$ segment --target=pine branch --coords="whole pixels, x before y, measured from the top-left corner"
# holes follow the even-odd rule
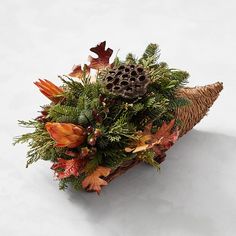
[[[190,100],[187,99],[187,98],[177,97],[179,98],[174,98],[174,99],[170,101],[170,109],[175,110],[180,107],[187,106],[191,104]]]
[[[91,174],[102,162],[102,155],[101,153],[97,153],[86,165],[84,169],[84,170],[86,174]]]
[[[129,160],[135,157],[133,154],[129,155],[125,153],[123,149],[119,149],[119,147],[116,147],[117,151],[115,153],[112,149],[108,148],[103,150],[104,162],[105,165],[111,167],[111,168],[115,168],[119,166],[119,165],[125,161]]]
[[[132,53],[128,53],[130,54],[127,54],[125,61],[126,64],[135,64],[133,65],[137,64],[137,60],[133,54]]]
[[[121,64],[121,62],[118,56],[116,56],[114,60],[113,65],[115,68],[119,67]]]
[[[49,110],[49,116],[53,121],[58,122],[63,122],[64,118],[66,120],[70,120],[70,122],[78,122],[78,118],[76,118],[80,115],[81,111],[79,108],[75,107],[67,106],[58,104],[54,106],[52,106]]]
[[[143,64],[146,67],[150,66],[154,64],[156,64],[157,61],[160,55],[159,45],[155,44],[152,43],[148,45],[144,53],[140,59],[139,58],[139,63]]]
[[[155,154],[152,150],[148,150],[144,152],[142,152],[142,153],[138,155],[138,158],[150,165],[151,165],[157,169],[158,170],[160,170],[160,165],[159,163],[155,161]]]

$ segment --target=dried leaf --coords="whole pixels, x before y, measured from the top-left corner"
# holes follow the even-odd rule
[[[177,130],[173,132],[170,131],[173,129],[175,122],[174,118],[173,120],[170,121],[168,125],[165,121],[163,124],[157,131],[155,135],[155,138],[161,141],[160,142],[159,144],[165,149],[168,150],[177,140],[179,136],[179,131]]]
[[[46,80],[43,80],[39,79],[39,81],[34,83],[39,89],[42,94],[43,94],[48,98],[55,103],[56,103],[60,102],[63,98],[62,94],[64,93],[63,89],[55,85],[51,82],[45,79]]]
[[[77,158],[72,159],[68,160],[62,159],[63,158],[58,158],[57,160],[58,162],[53,164],[51,168],[52,169],[56,171],[56,175],[58,179],[61,179],[66,178],[72,176],[77,176],[81,173],[83,168],[85,164],[85,162],[84,160],[80,160]],[[62,171],[59,169],[63,169]]]
[[[110,174],[111,169],[107,167],[99,166],[98,166],[96,170],[90,175],[85,178],[82,183],[82,187],[90,191],[95,191],[99,194],[101,190],[101,186],[104,186],[108,184],[104,179],[100,178],[102,176],[106,177],[107,176]]]
[[[90,63],[89,67],[98,70],[103,69],[109,66],[109,60],[113,52],[113,50],[109,48],[105,50],[106,42],[105,40],[104,42],[103,42],[99,44],[95,47],[91,48],[90,51],[91,51],[98,55],[98,58],[94,58],[91,56],[89,56],[89,59]]]
[[[71,69],[73,70],[69,75],[69,76],[79,78],[79,79],[83,78],[84,74],[87,75],[90,73],[90,68],[89,66],[85,64],[83,67],[83,70],[81,65],[76,65]]]
[[[153,149],[153,151],[157,154],[155,155],[160,155],[165,151],[169,149],[176,141],[177,140],[179,135],[179,131],[177,130],[176,130],[172,132],[175,122],[175,120],[171,120],[168,125],[165,121],[162,125],[154,134],[151,132],[152,128],[152,123],[149,123],[145,128],[143,132],[141,131],[136,134],[140,137],[134,148],[130,147],[126,147],[125,150],[127,152],[138,153],[136,152],[144,151],[148,149]]]

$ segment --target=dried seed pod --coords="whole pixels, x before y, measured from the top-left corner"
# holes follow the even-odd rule
[[[103,80],[103,82],[108,90],[113,93],[117,95],[119,95],[125,98],[135,98],[141,96],[142,96],[146,93],[147,89],[147,85],[149,84],[150,80],[147,75],[145,71],[141,66],[137,65],[122,65],[117,68],[113,69],[110,69],[106,75]]]

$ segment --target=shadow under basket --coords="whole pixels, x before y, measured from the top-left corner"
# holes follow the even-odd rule
[[[217,81],[216,83],[204,86],[200,86],[189,88],[191,87],[186,87],[180,88],[177,92],[176,96],[186,98],[190,101],[190,104],[186,106],[177,109],[175,115],[176,119],[180,119],[182,122],[182,126],[180,130],[180,137],[187,133],[190,130],[206,115],[209,109],[213,104],[218,97],[220,93],[223,88],[223,83]],[[107,182],[109,182],[121,175],[134,166],[138,164],[143,161],[137,159],[134,159],[126,161],[123,164],[111,172],[108,176],[104,178]],[[160,164],[165,158],[165,156],[161,156],[156,159]]]

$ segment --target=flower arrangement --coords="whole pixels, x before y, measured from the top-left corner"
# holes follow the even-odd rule
[[[21,125],[35,130],[17,137],[15,143],[28,143],[29,149],[28,154],[27,167],[40,159],[52,162],[52,168],[59,183],[60,189],[64,189],[71,185],[76,189],[83,189],[100,193],[101,187],[107,185],[110,180],[108,176],[115,176],[128,162],[130,168],[135,163],[143,161],[159,169],[160,163],[164,160],[166,151],[177,141],[185,124],[176,114],[184,107],[188,107],[191,103],[191,99],[179,93],[187,82],[188,72],[169,68],[167,64],[158,60],[160,52],[157,44],[149,44],[141,57],[137,58],[130,52],[123,61],[117,56],[110,62],[113,50],[106,47],[106,42],[102,42],[89,50],[97,55],[97,57],[89,56],[89,64],[74,66],[71,73],[59,77],[62,82],[60,87],[45,79],[35,82],[41,93],[49,99],[50,103],[42,107],[41,115],[31,121],[18,121]]]

